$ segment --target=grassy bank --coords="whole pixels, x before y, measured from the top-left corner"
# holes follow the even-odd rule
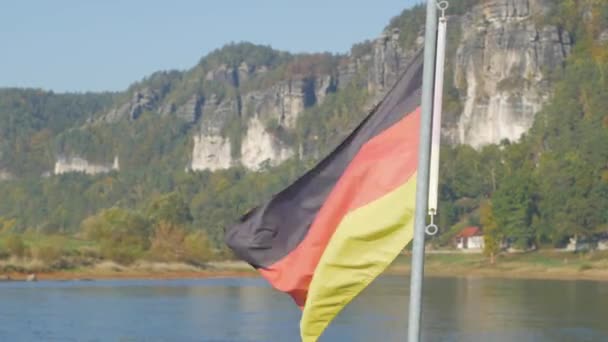
[[[31,274],[36,274],[39,279],[98,279],[121,278],[192,278],[222,275],[247,275],[248,270],[244,268],[237,269],[228,262],[217,262],[227,257],[219,251],[212,250],[205,240],[189,239],[188,235],[177,230],[171,230],[167,235],[153,236],[146,249],[135,248],[120,241],[115,245],[102,243],[74,236],[56,235],[48,235],[28,232],[20,234],[0,233],[0,281],[5,279],[16,280],[24,279]]]
[[[426,255],[425,274],[431,277],[483,277],[539,279],[588,280],[608,281],[608,252],[595,252],[580,254],[546,251],[501,255],[493,266],[482,254],[447,253],[443,254],[430,254]],[[172,279],[230,277],[254,277],[258,275],[249,265],[239,261],[213,261],[198,266],[182,263],[139,261],[129,265],[123,265],[110,261],[99,261],[86,265],[68,268],[49,268],[39,261],[9,260],[0,261],[0,276],[8,276],[13,280],[23,280],[31,273],[36,273],[39,280],[123,279]],[[411,260],[409,255],[402,255],[390,266],[386,274],[409,275]]]
[[[4,269],[4,272],[0,271],[0,280],[21,281],[26,280],[30,274],[35,274],[38,280],[92,280],[115,279],[190,279],[224,277],[250,277],[257,276],[256,272],[246,264],[238,262],[213,262],[200,266],[196,266],[183,263],[172,263],[140,261],[127,266],[108,261],[104,261],[84,267],[61,269],[40,268],[39,262],[33,261],[17,265],[12,265],[6,262],[0,262],[0,269]]]
[[[551,251],[536,251],[536,252],[500,255],[495,264],[491,264],[487,258],[480,254],[449,253],[445,254],[427,254],[425,264],[425,275],[430,276],[486,277],[511,278],[548,279],[584,279],[608,281],[608,251],[583,253],[575,253]],[[407,254],[398,258],[389,269],[388,273],[399,274],[406,274],[410,272],[411,258]]]
[[[127,262],[121,262],[110,255],[104,254],[100,244],[93,241],[70,236],[53,236],[31,233],[19,234],[17,240],[14,234],[0,233],[0,278],[23,279],[34,272],[40,279],[108,279],[137,278],[145,279],[192,278],[223,276],[252,276],[256,274],[249,266],[241,262],[223,262],[217,261],[227,259],[224,255],[206,252],[197,259],[187,258],[175,253],[184,251],[183,244],[177,243],[154,244],[147,250],[140,253],[137,259]],[[425,271],[427,276],[443,276],[523,278],[570,279],[581,279],[608,280],[608,251],[597,251],[585,253],[562,252],[553,250],[541,250],[536,252],[499,255],[495,264],[491,264],[487,258],[480,254],[472,254],[456,252],[427,253]],[[410,270],[411,258],[407,255],[401,255],[391,266],[387,272],[395,274],[408,274]],[[164,234],[156,240],[171,241],[171,235]],[[201,244],[200,250],[207,248]]]

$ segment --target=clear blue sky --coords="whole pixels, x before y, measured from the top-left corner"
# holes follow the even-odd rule
[[[0,10],[0,87],[14,86],[43,88],[60,92],[75,91],[124,90],[131,83],[159,70],[191,68],[206,53],[229,42],[248,41],[294,52],[313,52],[318,51],[347,52],[353,43],[376,37],[393,16],[421,0],[163,0],[15,0],[5,2]]]

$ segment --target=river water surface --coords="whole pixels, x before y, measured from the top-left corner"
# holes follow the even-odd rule
[[[0,341],[298,341],[298,325],[300,312],[287,296],[274,291],[261,279],[203,279],[205,280],[0,283]],[[468,278],[427,278],[425,285],[423,331],[423,341],[608,341],[608,283],[581,281],[513,280]],[[406,341],[409,281],[406,277],[387,276],[379,279],[347,308],[328,329],[321,341]]]

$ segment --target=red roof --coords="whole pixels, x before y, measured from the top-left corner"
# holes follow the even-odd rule
[[[484,235],[479,227],[472,226],[470,227],[465,228],[455,237],[460,238],[466,238],[470,237]]]

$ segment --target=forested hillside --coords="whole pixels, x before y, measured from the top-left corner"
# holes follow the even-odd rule
[[[491,232],[496,239],[506,238],[520,247],[534,245],[563,246],[570,237],[592,238],[608,233],[608,112],[608,81],[605,76],[608,66],[608,50],[606,30],[608,26],[608,4],[600,1],[561,1],[556,10],[543,20],[554,21],[572,33],[576,45],[563,70],[553,70],[553,96],[537,117],[531,130],[517,143],[504,142],[499,145],[491,145],[477,151],[467,146],[444,149],[442,157],[442,183],[441,226],[453,228],[440,238],[444,242],[464,225],[477,224],[499,227]]]
[[[48,165],[52,165],[54,158],[54,151],[52,147],[56,136],[67,129],[84,123],[87,118],[97,112],[110,108],[116,95],[108,93],[68,94],[58,94],[40,90],[18,89],[0,89],[0,175],[4,174],[7,179],[9,175],[32,176],[39,176],[45,171],[49,170]]]
[[[115,94],[56,94],[38,90],[0,89],[0,239],[22,233],[67,236],[98,243],[101,257],[127,262],[152,253],[161,259],[200,260],[206,258],[191,251],[209,240],[214,249],[222,249],[223,228],[265,198],[288,184],[309,168],[351,131],[397,77],[397,72],[419,48],[424,8],[416,5],[391,21],[381,41],[356,44],[348,56],[325,54],[291,54],[247,43],[230,44],[211,53],[191,70],[159,72],[131,86],[127,91]],[[555,46],[567,46],[562,37],[567,33],[569,50],[560,66],[528,79],[506,79],[499,84],[511,97],[524,96],[519,90],[539,82],[551,92],[528,132],[519,140],[473,147],[466,144],[445,144],[441,155],[440,218],[441,235],[430,242],[445,246],[459,229],[470,224],[485,226],[493,239],[506,239],[518,246],[562,246],[570,236],[593,238],[608,232],[608,21],[608,4],[603,1],[560,0],[547,6],[548,10],[532,18],[539,27],[551,27],[561,34]],[[457,78],[458,58],[448,58],[445,107],[447,125],[456,125],[468,99],[465,84]],[[467,23],[466,13],[480,2],[472,0],[455,3],[450,9],[456,23]],[[450,31],[449,57],[467,52],[457,44],[464,34],[455,23]],[[14,250],[0,243],[0,257]],[[264,128],[255,135],[253,127],[259,123]],[[477,93],[475,101],[483,101],[484,94]],[[166,246],[159,241],[174,241]]]

